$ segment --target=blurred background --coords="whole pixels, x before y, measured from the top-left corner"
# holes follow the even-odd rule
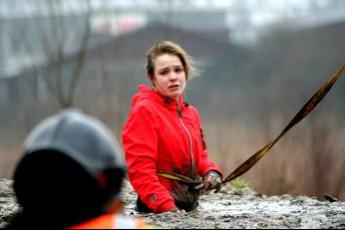
[[[202,74],[189,82],[185,100],[198,108],[203,119],[204,129],[211,159],[219,164],[226,176],[245,160],[279,133],[311,96],[345,60],[345,1],[333,0],[141,0],[0,0],[0,177],[11,178],[13,170],[20,155],[23,141],[32,128],[44,118],[66,107],[77,107],[105,122],[118,138],[130,108],[130,101],[139,83],[149,84],[146,78],[145,63],[145,54],[152,44],[163,39],[177,42],[199,61]],[[313,112],[283,137],[262,160],[243,176],[256,191],[268,194],[278,194],[307,195],[321,198],[323,194],[328,193],[345,201],[345,78],[343,77]]]

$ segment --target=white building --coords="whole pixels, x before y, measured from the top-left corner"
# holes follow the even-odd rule
[[[89,23],[91,34],[89,45],[94,45],[101,41],[98,36],[115,36],[132,31],[152,23],[159,23],[207,34],[211,36],[220,31],[229,31],[228,36],[224,37],[223,41],[230,41],[241,44],[253,44],[259,36],[278,21],[304,25],[318,24],[342,19],[345,14],[345,1],[309,0],[302,1],[298,0],[273,1],[261,0],[142,0],[91,0],[89,7],[86,0],[63,0],[59,2],[46,0],[0,0],[0,77],[8,77],[16,75],[25,68],[46,62],[61,45],[64,53],[74,52],[79,49],[83,35],[86,29],[85,24]],[[87,15],[90,8],[90,16]]]
[[[62,47],[63,53],[74,52],[79,48],[83,36],[86,30],[85,24],[87,21],[91,31],[89,45],[93,45],[94,41],[100,39],[94,37],[98,35],[116,36],[136,29],[152,23],[167,24],[189,30],[208,31],[223,30],[227,28],[226,21],[226,9],[217,7],[206,8],[184,1],[124,1],[94,1],[90,1],[91,5],[87,5],[85,0],[62,0],[56,5],[56,1],[38,0],[0,0],[0,77],[10,77],[19,74],[24,68],[42,64],[46,62],[48,58],[53,58],[58,49]]]

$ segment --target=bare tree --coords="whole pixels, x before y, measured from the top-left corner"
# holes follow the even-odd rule
[[[33,94],[37,94],[37,81],[43,80],[47,92],[41,93],[46,98],[48,93],[58,104],[62,108],[73,106],[77,86],[81,78],[85,64],[85,60],[90,38],[90,25],[89,20],[92,12],[90,4],[90,0],[86,0],[82,5],[79,12],[71,10],[71,2],[58,0],[48,0],[44,2],[44,6],[36,6],[35,10],[26,15],[27,21],[17,28],[17,34],[23,41],[29,54],[34,60],[31,66],[34,77],[27,79],[32,86]],[[27,1],[26,7],[32,6],[32,1]]]
[[[50,22],[52,26],[54,34],[59,37],[58,41],[57,49],[53,50],[46,36],[42,34],[43,44],[45,47],[45,52],[49,65],[52,66],[54,77],[43,76],[43,78],[50,89],[52,89],[51,92],[55,92],[55,95],[53,95],[58,101],[61,107],[69,107],[73,105],[73,101],[75,94],[77,84],[81,76],[82,70],[84,66],[85,62],[85,55],[87,50],[90,33],[89,17],[91,13],[90,2],[86,0],[87,8],[86,17],[84,23],[84,28],[82,32],[81,43],[79,50],[77,52],[76,60],[74,64],[69,71],[71,75],[70,81],[66,84],[66,91],[64,91],[64,86],[62,82],[64,77],[64,73],[62,73],[64,66],[66,56],[64,50],[65,50],[66,32],[65,34],[64,21],[59,17],[50,16]],[[55,12],[59,12],[61,5],[55,0],[51,0],[51,12],[52,16]],[[59,30],[62,35],[59,36]]]

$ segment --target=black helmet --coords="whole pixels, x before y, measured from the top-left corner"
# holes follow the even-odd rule
[[[39,216],[41,220],[45,219],[48,223],[61,222],[55,227],[61,227],[76,223],[102,213],[113,200],[118,198],[125,173],[125,165],[122,152],[115,138],[107,128],[99,121],[86,115],[75,109],[69,109],[44,120],[31,132],[24,145],[24,154],[15,171],[14,178],[14,189],[19,203],[23,208],[23,212],[27,211],[33,220]]]

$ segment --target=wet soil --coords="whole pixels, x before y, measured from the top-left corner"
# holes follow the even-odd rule
[[[121,195],[126,203],[125,209],[125,213],[132,216],[144,218],[148,223],[153,224],[161,228],[174,229],[199,228],[205,229],[232,228],[318,228],[345,228],[345,202],[340,202],[320,201],[316,199],[305,196],[300,196],[294,197],[287,194],[279,196],[268,196],[257,193],[247,188],[241,189],[235,189],[229,185],[222,188],[221,192],[215,194],[212,192],[201,196],[199,205],[196,210],[189,212],[154,214],[140,214],[136,212],[134,206],[136,195],[127,181]],[[0,228],[5,225],[18,208],[11,188],[12,182],[8,180],[0,179]]]
[[[222,188],[221,192],[216,194],[212,192],[201,196],[199,205],[197,209],[190,212],[154,214],[140,214],[135,211],[134,206],[134,202],[136,195],[128,184],[123,192],[125,200],[127,204],[125,212],[130,215],[139,216],[146,219],[149,223],[157,225],[162,228],[175,229],[179,229],[196,228],[201,229],[246,228],[267,228],[271,229],[276,228],[345,228],[345,202],[339,202],[320,201],[316,199],[305,196],[301,196],[293,197],[287,194],[279,196],[268,196],[257,193],[248,188],[240,189],[235,189],[229,185]]]

